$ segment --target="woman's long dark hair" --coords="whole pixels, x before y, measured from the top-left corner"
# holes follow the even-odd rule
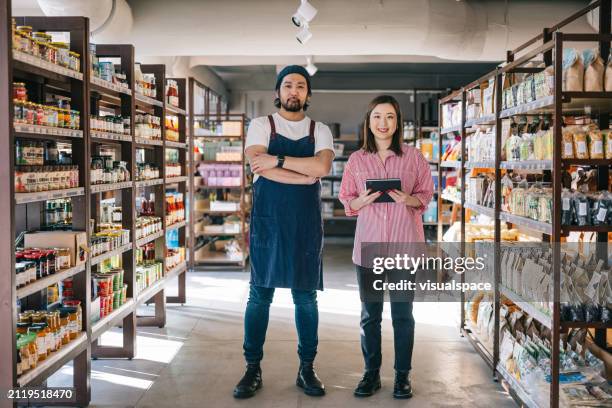
[[[364,140],[362,148],[366,151],[372,153],[378,152],[375,141],[375,137],[370,128],[370,115],[377,105],[384,104],[391,104],[395,110],[396,116],[396,130],[393,135],[391,144],[389,149],[399,156],[402,156],[402,147],[403,125],[401,110],[398,101],[393,96],[387,95],[380,95],[371,101],[368,107],[364,122]]]

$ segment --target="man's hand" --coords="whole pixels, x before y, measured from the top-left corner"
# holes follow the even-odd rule
[[[354,199],[350,202],[350,206],[352,210],[357,211],[366,206],[371,204],[375,200],[382,194],[380,191],[376,192],[372,192],[370,188],[361,192],[358,197]]]
[[[421,201],[415,197],[412,196],[399,190],[391,190],[387,192],[391,198],[397,203],[401,203],[413,208],[421,207],[422,205]]]
[[[266,153],[259,153],[254,156],[250,161],[251,168],[254,173],[256,173],[274,168],[277,166],[278,161],[277,157]]]

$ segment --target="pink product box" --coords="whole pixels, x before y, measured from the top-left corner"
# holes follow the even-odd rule
[[[242,166],[234,164],[200,164],[198,170],[203,179],[206,179],[210,177],[227,177],[238,178],[242,177]]]
[[[213,186],[241,186],[241,177],[209,177],[204,179],[206,185]]]

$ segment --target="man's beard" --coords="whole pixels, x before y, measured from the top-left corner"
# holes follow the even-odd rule
[[[291,112],[298,112],[302,110],[303,106],[299,99],[295,98],[291,98],[286,101],[282,102],[282,106],[286,111]]]

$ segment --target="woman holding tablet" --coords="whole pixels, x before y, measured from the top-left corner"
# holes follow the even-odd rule
[[[390,278],[386,274],[378,275],[361,260],[361,243],[395,243],[424,242],[422,215],[433,195],[433,182],[428,162],[417,149],[402,142],[402,118],[398,102],[391,96],[383,95],[375,98],[369,105],[364,124],[364,142],[361,149],[351,154],[345,168],[339,196],[348,216],[357,216],[357,222],[352,260],[356,266],[362,304],[361,313],[361,346],[365,364],[365,372],[354,393],[358,397],[372,396],[381,386],[380,369],[382,361],[381,346],[381,325],[384,300],[382,291],[372,291],[372,280]],[[394,331],[395,365],[396,374],[393,394],[394,398],[411,398],[412,392],[409,376],[411,365],[415,323],[412,313],[413,292],[411,298],[396,302],[391,293],[391,312]],[[401,190],[375,191],[371,188],[366,190],[366,182],[371,186],[401,185]]]

